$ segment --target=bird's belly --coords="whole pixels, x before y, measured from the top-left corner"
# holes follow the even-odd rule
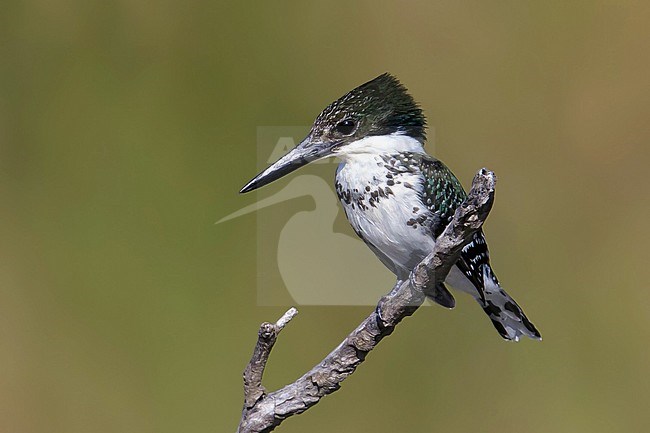
[[[380,209],[374,212],[368,212],[348,214],[348,218],[355,231],[366,241],[390,259],[395,265],[403,270],[411,271],[433,248],[434,241],[430,234],[420,227],[407,225],[412,216],[397,212],[386,212],[387,209]]]
[[[430,252],[434,245],[434,238],[430,230],[431,214],[422,203],[418,191],[420,186],[414,176],[410,179],[403,175],[399,183],[393,182],[390,186],[383,182],[374,183],[368,182],[352,183],[343,176],[337,176],[337,191],[348,220],[355,231],[363,240],[370,244],[383,262],[399,277],[406,274]],[[386,257],[392,262],[393,267],[385,261]]]

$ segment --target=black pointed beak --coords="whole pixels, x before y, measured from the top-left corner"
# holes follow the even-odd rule
[[[268,184],[288,174],[309,163],[326,157],[332,155],[335,144],[313,141],[309,135],[302,142],[246,184],[240,191],[240,193],[246,193]]]

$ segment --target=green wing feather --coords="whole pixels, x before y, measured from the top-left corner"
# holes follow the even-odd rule
[[[434,236],[438,237],[449,223],[453,217],[455,210],[466,198],[466,194],[461,184],[451,171],[440,161],[436,159],[423,157],[420,162],[420,169],[425,177],[423,195],[423,202],[434,215],[434,219],[432,227]]]
[[[425,178],[422,201],[433,214],[432,231],[434,236],[438,237],[444,230],[451,220],[457,207],[464,201],[467,196],[461,184],[452,172],[440,161],[431,157],[422,157],[420,164],[420,169]],[[481,263],[477,263],[472,267],[469,262],[473,257],[476,262],[474,254],[478,251],[464,251],[456,264],[476,288],[482,300],[485,301],[484,287]],[[474,236],[473,241],[479,239],[483,242],[471,242],[475,249],[481,249],[481,260],[489,265],[487,246],[483,234],[480,229]]]

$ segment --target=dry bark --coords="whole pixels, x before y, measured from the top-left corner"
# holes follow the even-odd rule
[[[260,328],[257,343],[252,357],[244,372],[244,386],[245,402],[237,432],[244,433],[270,432],[288,417],[301,413],[318,403],[321,398],[338,390],[342,381],[352,374],[370,351],[386,336],[390,334],[402,319],[414,313],[424,301],[426,289],[444,280],[463,248],[485,221],[493,204],[496,179],[494,172],[481,168],[474,178],[471,189],[465,201],[457,208],[453,219],[436,241],[434,249],[411,273],[408,281],[399,281],[391,291],[380,299],[375,310],[330,353],[316,366],[292,383],[276,391],[268,393],[262,385],[262,377],[268,357],[280,331],[298,312],[292,307],[275,324],[263,323]]]

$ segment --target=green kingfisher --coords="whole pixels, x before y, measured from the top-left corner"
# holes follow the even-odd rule
[[[240,192],[249,192],[280,178],[311,162],[332,156],[341,160],[336,172],[335,189],[349,222],[356,233],[399,280],[405,280],[413,268],[431,252],[436,239],[451,220],[455,210],[465,199],[466,194],[460,182],[441,161],[427,154],[424,148],[426,137],[426,120],[422,110],[405,88],[394,76],[386,73],[352,90],[329,105],[318,115],[307,137],[294,148],[246,184]],[[488,316],[503,339],[518,341],[522,335],[540,341],[541,335],[516,302],[502,289],[490,264],[488,248],[483,232],[479,231],[462,250],[459,260],[452,268],[446,280],[427,292],[428,297],[444,307],[453,308],[456,301],[445,284],[473,296]]]

